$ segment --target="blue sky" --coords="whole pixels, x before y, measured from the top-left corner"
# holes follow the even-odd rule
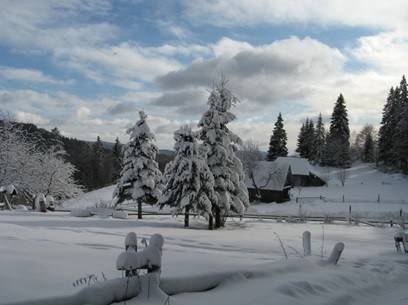
[[[390,4],[374,0],[338,1],[307,0],[303,1],[195,0],[166,1],[162,0],[87,0],[0,0],[0,110],[11,113],[19,121],[33,122],[44,128],[58,126],[63,134],[92,141],[98,135],[109,142],[118,135],[123,142],[127,140],[125,129],[137,120],[137,113],[141,108],[149,115],[151,128],[156,134],[159,148],[172,148],[172,133],[183,123],[195,124],[206,107],[206,100],[212,84],[223,73],[229,78],[231,89],[241,101],[234,110],[238,118],[230,127],[245,140],[254,139],[265,149],[278,112],[282,112],[289,137],[289,148],[293,150],[301,122],[307,117],[316,117],[319,112],[329,118],[335,98],[342,92],[348,106],[352,130],[357,130],[367,123],[378,125],[386,95],[390,86],[397,84],[408,68],[406,57],[408,53],[408,2],[395,0]]]

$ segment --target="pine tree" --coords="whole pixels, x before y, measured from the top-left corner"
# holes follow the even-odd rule
[[[387,166],[396,166],[396,162],[397,158],[395,149],[396,133],[398,121],[399,102],[398,102],[400,91],[398,87],[396,89],[392,88],[390,89],[386,104],[385,105],[383,111],[383,115],[379,132],[379,140],[378,144],[379,148],[379,160],[383,162]]]
[[[234,120],[235,116],[229,111],[234,104],[238,101],[226,87],[226,81],[223,79],[213,90],[210,95],[208,101],[209,108],[203,115],[198,125],[201,129],[200,130],[199,136],[208,151],[208,165],[215,179],[215,185],[216,199],[212,204],[213,215],[215,215],[215,227],[217,228],[225,224],[225,219],[230,211],[242,214],[249,205],[249,200],[247,188],[245,184],[242,164],[235,153],[236,148],[234,144],[241,144],[240,138],[228,129],[227,124]],[[210,217],[209,222],[210,228],[212,225],[212,217]]]
[[[161,173],[155,160],[158,149],[153,143],[155,138],[153,134],[150,130],[146,122],[146,116],[144,112],[139,111],[140,118],[133,127],[126,131],[130,136],[130,141],[124,146],[123,153],[123,167],[121,172],[119,181],[113,195],[115,205],[121,203],[126,200],[132,200],[138,203],[138,218],[142,219],[142,202],[153,204],[158,200],[161,195]]]
[[[212,215],[212,202],[216,201],[214,189],[214,178],[207,164],[206,154],[200,151],[200,146],[197,142],[196,134],[192,132],[191,128],[187,126],[183,126],[174,133],[176,155],[173,161],[169,162],[166,166],[164,177],[165,185],[162,196],[159,201],[160,209],[166,205],[170,206],[176,213],[185,212],[185,227],[189,227],[189,213],[192,212],[208,217]]]
[[[303,157],[305,153],[305,141],[306,123],[308,122],[308,118],[307,118],[305,123],[302,123],[298,136],[297,141],[297,145],[296,152],[298,152],[300,157]]]
[[[324,151],[326,134],[324,124],[322,117],[322,115],[320,112],[317,122],[315,130],[315,156],[314,160],[317,164],[321,164],[322,165],[324,157]]]
[[[397,116],[398,120],[396,131],[394,137],[394,144],[396,157],[398,161],[398,166],[404,173],[408,173],[408,89],[406,80],[404,75],[400,83],[399,107],[400,109]]]
[[[122,159],[122,146],[120,142],[118,136],[115,140],[115,143],[112,150],[112,154],[113,172],[113,181],[116,181],[120,176],[121,167]]]
[[[375,142],[372,133],[367,133],[365,138],[362,153],[361,158],[363,162],[368,162],[370,163],[375,161]]]
[[[306,142],[307,152],[305,158],[307,158],[309,160],[314,160],[315,158],[316,153],[315,138],[315,129],[313,120],[310,119],[307,126],[306,131]]]
[[[346,167],[350,165],[350,145],[349,140],[350,134],[349,125],[346,107],[344,98],[342,94],[340,94],[337,100],[332,114],[329,132],[327,139],[326,157],[327,159],[328,165],[342,167]]]
[[[310,160],[314,160],[316,152],[315,141],[315,130],[313,121],[308,118],[307,117],[305,123],[303,123],[298,136],[298,140],[297,147],[296,151],[299,153],[300,157],[309,159]]]
[[[269,148],[267,156],[267,160],[270,161],[274,161],[277,157],[284,156],[282,157],[287,156],[288,152],[287,145],[287,137],[285,129],[284,130],[283,119],[281,113],[279,113],[273,132],[273,133],[270,139]]]
[[[104,162],[105,153],[102,141],[100,137],[98,136],[96,141],[92,146],[92,155],[91,162],[93,181],[94,185],[92,186],[95,188],[99,188],[105,186],[104,165],[103,160]]]

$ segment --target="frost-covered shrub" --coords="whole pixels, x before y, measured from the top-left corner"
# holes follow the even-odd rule
[[[40,193],[53,196],[54,198],[61,199],[73,197],[82,192],[82,187],[77,185],[73,177],[76,170],[75,167],[64,159],[66,153],[59,147],[52,147],[48,149],[40,146],[38,139],[33,139],[31,135],[24,131],[13,123],[6,121],[0,121],[0,185],[5,185],[12,184],[18,189],[20,194],[30,199],[33,195]]]

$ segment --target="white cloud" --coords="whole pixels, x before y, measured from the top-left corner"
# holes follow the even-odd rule
[[[70,67],[79,71],[90,78],[102,82],[108,82],[111,80],[119,79],[116,84],[123,85],[135,84],[135,82],[145,81],[149,81],[157,76],[182,67],[179,63],[174,60],[158,55],[149,54],[144,48],[126,43],[115,46],[94,48],[85,48],[79,47],[68,49],[59,49],[55,51],[55,56],[59,63],[62,63]]]
[[[36,124],[43,125],[48,123],[49,121],[41,116],[37,114],[20,111],[19,111],[16,113],[16,117],[17,121],[22,122]]]
[[[95,45],[113,37],[117,32],[117,28],[109,23],[103,23],[95,24],[79,22],[74,25],[72,21],[77,19],[82,14],[87,14],[92,13],[93,15],[104,14],[110,9],[109,1],[103,0],[88,1],[72,0],[40,0],[36,1],[24,0],[20,1],[4,0],[1,5],[0,16],[0,40],[2,44],[8,44],[21,51],[37,51],[50,52],[57,48],[68,48],[80,45]]]
[[[184,0],[184,15],[193,23],[198,23],[211,24],[219,26],[239,26],[263,24],[310,24],[322,26],[359,26],[390,29],[399,28],[407,28],[408,24],[407,11],[408,13],[408,2],[404,0],[395,0],[391,2],[380,0],[305,0],[301,1],[295,0],[259,0],[255,1],[251,0]]]
[[[73,80],[66,81],[58,80],[48,75],[44,75],[41,71],[37,70],[29,69],[16,68],[0,66],[0,78],[11,80],[15,80],[33,82],[45,83],[54,84],[69,84],[73,83]]]
[[[408,33],[405,31],[391,31],[389,32],[385,32],[370,36],[365,36],[358,39],[358,45],[354,48],[349,50],[352,55],[359,61],[375,68],[382,73],[403,75],[402,74],[408,72],[408,62],[407,58],[408,50]]]
[[[79,106],[81,107],[78,107],[76,113],[79,120],[83,120],[88,118],[91,112],[91,110],[87,107],[83,106]]]
[[[330,47],[316,40],[307,37],[303,39],[292,37],[287,39],[276,41],[268,45],[252,46],[245,42],[233,41],[229,39],[223,39],[213,46],[215,57],[205,60],[196,61],[184,69],[173,71],[156,79],[157,83],[165,90],[178,90],[192,88],[209,88],[214,80],[218,79],[223,72],[229,78],[232,90],[244,101],[257,105],[271,105],[284,100],[298,100],[307,96],[313,88],[309,85],[318,83],[329,76],[335,76],[339,75],[346,60],[345,56],[338,50]],[[235,52],[224,51],[226,42],[230,45],[242,46]]]

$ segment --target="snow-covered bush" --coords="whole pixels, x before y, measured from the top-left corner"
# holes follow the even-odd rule
[[[153,134],[150,130],[146,122],[146,116],[144,112],[139,111],[140,118],[133,127],[126,131],[130,136],[130,140],[123,148],[123,167],[120,175],[120,179],[113,194],[113,204],[116,205],[126,200],[132,200],[138,203],[138,218],[142,218],[142,202],[152,203],[156,203],[161,195],[161,174],[156,160],[156,156],[158,149],[153,143],[155,138]]]
[[[164,175],[165,188],[159,202],[161,208],[167,205],[174,209],[175,213],[185,212],[185,227],[189,226],[188,219],[189,212],[197,213],[206,216],[212,215],[212,204],[216,199],[214,191],[214,178],[207,164],[206,156],[205,152],[201,151],[196,139],[196,134],[192,132],[191,128],[187,126],[183,126],[174,133],[176,155],[173,161],[169,162],[166,167]]]
[[[46,212],[47,208],[47,201],[45,195],[42,193],[40,193],[36,195],[34,200],[33,209],[34,210],[38,212]]]
[[[237,103],[237,99],[226,87],[226,81],[223,79],[213,90],[210,95],[208,101],[209,108],[203,115],[198,125],[200,128],[199,136],[205,146],[208,150],[208,165],[214,177],[215,183],[216,200],[212,202],[212,208],[215,215],[216,222],[215,227],[223,226],[225,218],[231,211],[242,214],[249,205],[249,199],[242,164],[235,152],[237,147],[233,144],[242,144],[240,138],[228,129],[227,124],[231,122],[235,119],[235,115],[230,112],[231,107]]]

